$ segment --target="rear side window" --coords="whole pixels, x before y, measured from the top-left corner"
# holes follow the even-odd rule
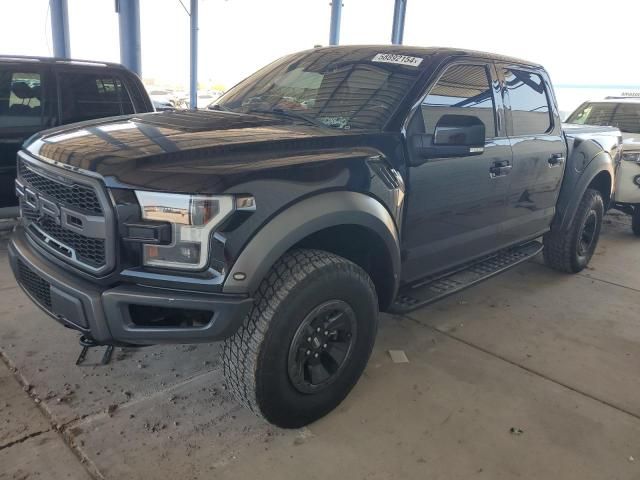
[[[26,72],[10,68],[0,68],[0,127],[8,128],[13,127],[24,127],[39,126],[43,124],[43,99],[40,73],[34,72]]]
[[[60,110],[62,123],[68,123],[99,118],[133,113],[133,108],[129,96],[120,79],[107,74],[81,73],[64,72],[59,74],[59,86],[61,94],[61,101]]]
[[[495,137],[496,133],[495,124],[495,110],[490,81],[486,67],[477,65],[455,65],[448,68],[432,88],[422,104],[422,113],[425,125],[425,133],[433,134],[436,126],[441,117],[448,114],[463,115],[470,115],[478,118],[484,123],[487,138]]]
[[[539,75],[525,71],[513,69],[504,69],[505,84],[511,107],[513,136],[543,134],[551,128],[551,120],[549,104],[544,81]]]

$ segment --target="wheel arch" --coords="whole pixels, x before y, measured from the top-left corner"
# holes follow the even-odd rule
[[[609,207],[611,201],[612,193],[612,186],[613,180],[610,173],[606,170],[602,170],[595,176],[587,186],[585,190],[591,188],[599,191],[602,196],[604,202],[605,212]]]
[[[601,151],[588,164],[581,172],[574,169],[568,164],[557,205],[557,213],[551,228],[555,230],[559,229],[565,230],[570,227],[575,217],[579,204],[587,189],[593,188],[599,191],[602,196],[606,210],[610,204],[613,192],[614,178],[614,162],[608,153]]]
[[[394,220],[389,212],[378,200],[361,193],[341,191],[320,194],[306,199],[282,211],[268,222],[247,244],[232,267],[225,281],[223,289],[224,293],[251,293],[255,291],[274,263],[289,250],[296,247],[321,249],[345,257],[362,267],[371,277],[376,289],[382,310],[390,304],[397,291],[400,267],[400,256],[399,237]]]

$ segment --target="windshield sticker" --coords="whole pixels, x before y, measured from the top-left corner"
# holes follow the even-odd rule
[[[319,117],[318,120],[328,127],[343,129],[348,130],[350,129],[350,125],[348,123],[348,119],[344,117],[335,116],[337,117]]]
[[[416,67],[420,65],[423,60],[422,58],[415,57],[404,55],[388,53],[378,53],[373,57],[372,62],[389,63],[397,64]]]

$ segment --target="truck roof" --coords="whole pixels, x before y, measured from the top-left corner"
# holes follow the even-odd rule
[[[55,57],[27,56],[17,55],[0,55],[0,63],[15,63],[36,64],[59,65],[65,65],[93,67],[114,68],[126,70],[124,66],[118,63],[90,60],[75,59]]]
[[[425,55],[437,55],[465,57],[476,57],[516,64],[525,65],[536,68],[543,68],[540,64],[531,61],[499,54],[460,48],[442,47],[434,46],[428,47],[405,45],[379,45],[372,44],[368,45],[357,45],[339,46],[317,47],[316,50],[340,49],[346,52],[367,49],[377,52],[384,53],[391,53],[411,55],[422,53]]]

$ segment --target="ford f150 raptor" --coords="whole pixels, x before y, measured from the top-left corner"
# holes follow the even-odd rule
[[[210,110],[135,114],[58,127],[33,136],[18,154],[16,189],[23,219],[10,240],[9,257],[17,281],[34,302],[61,323],[82,333],[85,343],[112,346],[224,341],[222,356],[227,385],[242,404],[282,428],[302,426],[330,412],[347,395],[365,368],[375,339],[378,311],[403,312],[423,306],[544,252],[547,265],[565,272],[578,272],[587,265],[597,245],[603,214],[611,201],[615,166],[620,156],[621,136],[616,128],[575,126],[563,131],[548,74],[541,66],[526,61],[473,51],[402,46],[345,46],[313,49],[281,58],[230,89]]]

